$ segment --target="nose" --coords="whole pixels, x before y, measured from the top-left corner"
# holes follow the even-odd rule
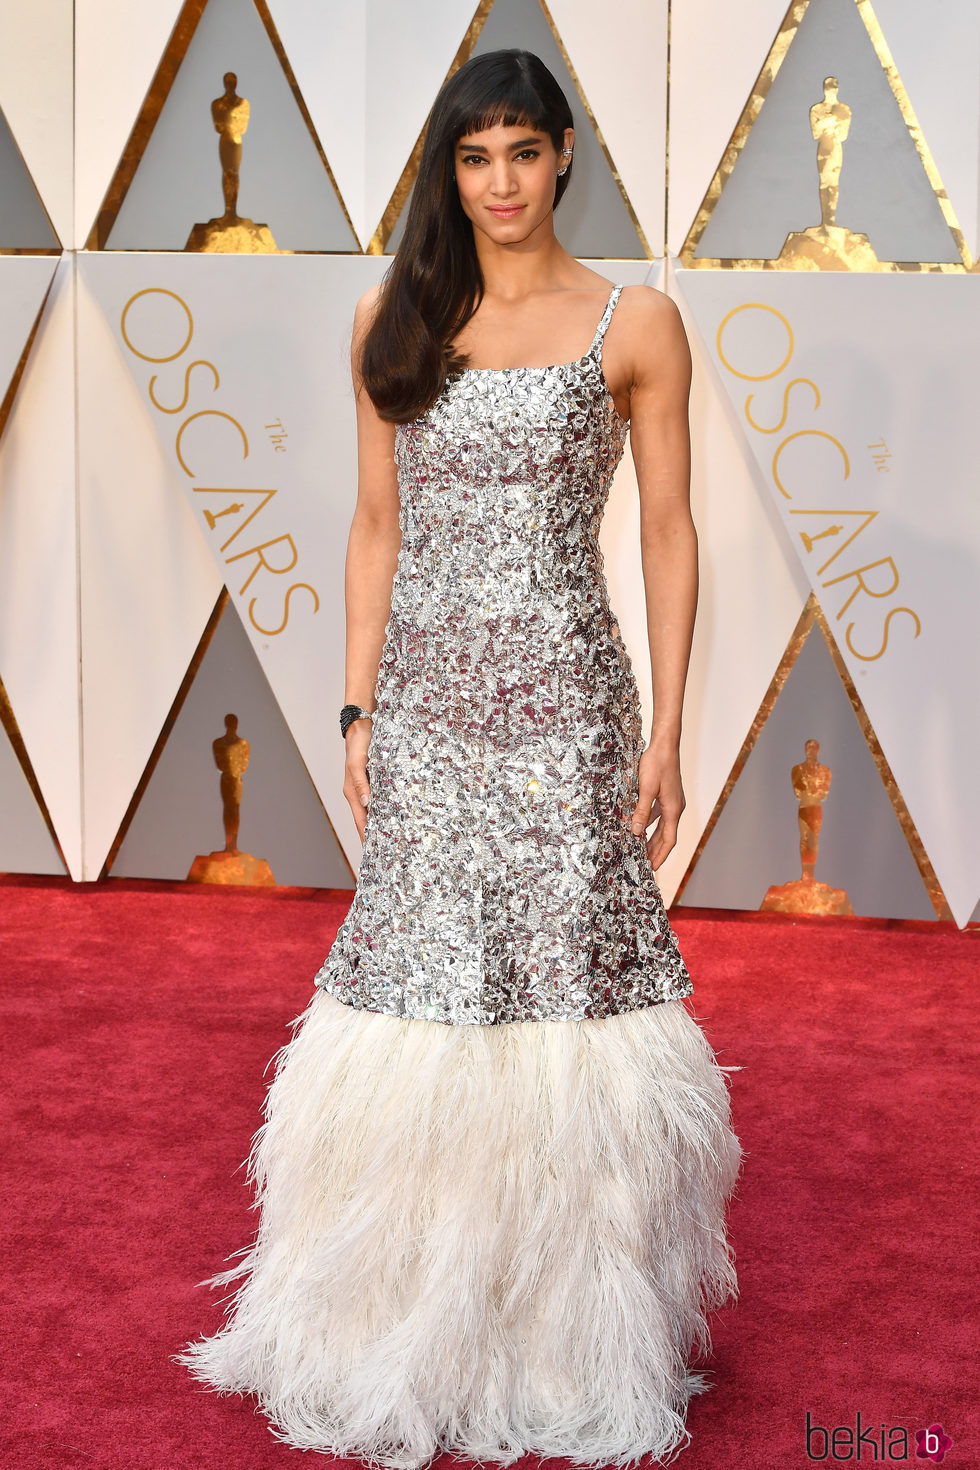
[[[513,194],[518,186],[511,161],[507,158],[502,158],[490,161],[490,192],[496,197],[507,197]]]

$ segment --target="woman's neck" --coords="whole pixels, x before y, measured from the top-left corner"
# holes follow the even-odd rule
[[[474,231],[476,252],[483,276],[486,295],[502,299],[518,300],[538,292],[556,289],[567,282],[574,272],[575,263],[556,238],[549,218],[525,240],[514,244],[500,245],[479,231]]]

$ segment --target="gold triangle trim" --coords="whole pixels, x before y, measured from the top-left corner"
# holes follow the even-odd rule
[[[687,268],[770,269],[793,268],[769,259],[727,258],[695,258],[695,252],[720,196],[730,176],[798,29],[812,0],[792,0],[787,11],[680,252],[681,264]],[[853,0],[910,135],[921,163],[960,255],[962,262],[879,262],[879,270],[939,273],[961,273],[972,268],[973,264],[968,246],[889,49],[870,0]]]
[[[166,102],[177,74],[209,0],[186,0],[171,33],[117,167],[85,244],[85,250],[103,250]],[[316,131],[274,22],[265,0],[250,0],[261,20],[341,209],[352,239],[350,254],[361,254],[358,238],[345,203]],[[296,253],[327,253],[323,252],[291,252]]]
[[[678,904],[758,739],[814,626],[818,628],[826,645],[919,872],[938,920],[953,922],[953,916],[941,886],[850,674],[841,656],[837,643],[815,594],[811,592],[750,728],[674,896],[672,903]]]
[[[67,874],[68,866],[48,808],[36,776],[6,690],[0,677],[0,724],[5,732],[46,826],[58,856]]]
[[[28,166],[15,133],[4,111],[0,107],[0,116],[6,126],[25,174],[28,179],[54,238],[57,243],[53,246],[37,247],[0,248],[0,255],[7,256],[29,255],[34,256],[60,256],[63,252],[61,241],[47,208],[43,197]]]
[[[187,697],[201,667],[217,628],[231,601],[227,588],[223,587],[219,595],[170,708],[104,863],[99,876],[101,881],[109,877],[111,870],[156,769],[168,740],[176,724]],[[280,715],[293,742],[296,752],[318,801],[339,853],[355,886],[356,876],[303,757],[280,709]],[[265,673],[259,664],[260,672],[265,679]]]
[[[53,286],[57,268],[55,268],[43,297],[26,342],[2,400],[0,400],[0,437],[1,439],[9,416],[38,331],[43,314]]]
[[[648,260],[656,259],[634,210],[572,62],[545,0],[537,0],[582,104],[602,153],[618,188],[632,225]],[[427,122],[427,118],[366,251],[367,254],[383,255],[417,176]],[[495,0],[480,0],[461,43],[443,79],[442,86],[472,54]]]

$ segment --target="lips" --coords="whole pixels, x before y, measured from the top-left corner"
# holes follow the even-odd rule
[[[502,220],[507,220],[515,218],[522,212],[525,207],[524,205],[517,205],[515,206],[501,206],[497,207],[491,206],[488,207],[490,213],[495,217]]]

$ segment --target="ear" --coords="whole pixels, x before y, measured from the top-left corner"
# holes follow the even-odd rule
[[[563,147],[566,149],[573,149],[574,145],[574,128],[566,128],[564,131],[564,136]]]

